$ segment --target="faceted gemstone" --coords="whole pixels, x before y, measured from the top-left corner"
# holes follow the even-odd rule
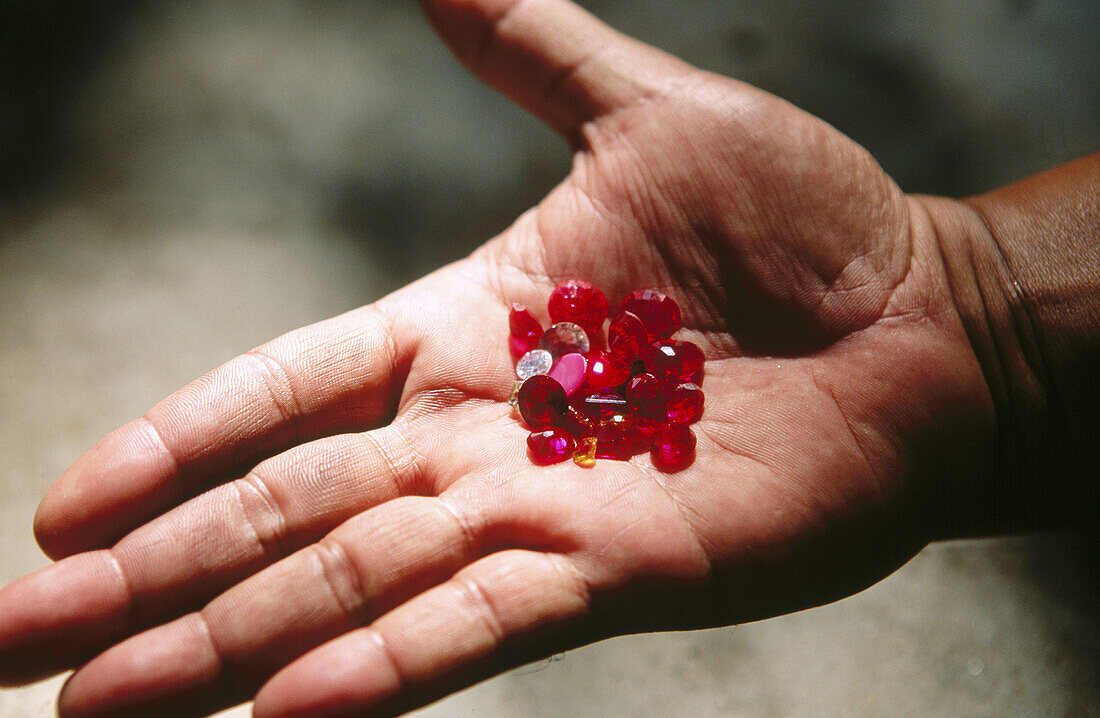
[[[669,392],[668,400],[666,406],[666,415],[669,421],[684,424],[692,423],[698,420],[703,412],[704,404],[704,392],[694,383],[686,382],[679,384]]]
[[[645,326],[651,341],[668,337],[680,327],[681,321],[681,312],[676,302],[659,291],[646,289],[632,291],[623,302],[621,309],[635,313]]]
[[[609,352],[597,350],[593,350],[587,355],[588,361],[586,380],[589,386],[595,388],[609,388],[616,387],[624,383],[629,377],[629,369],[623,361]]]
[[[539,339],[539,347],[548,351],[556,359],[570,353],[586,354],[590,348],[589,337],[582,327],[574,323],[566,322],[553,324]]]
[[[622,310],[613,317],[608,330],[608,346],[611,352],[625,361],[629,362],[638,358],[643,350],[650,342],[646,328],[639,317],[630,311]]]
[[[606,420],[601,421],[595,435],[597,443],[596,458],[619,460],[627,460],[635,453],[638,444],[633,435],[633,422],[627,417],[623,415],[615,415]]]
[[[546,376],[537,375],[525,380],[518,393],[517,404],[521,417],[534,430],[545,429],[557,424],[566,413],[568,408],[568,399],[561,385],[556,381]]]
[[[515,368],[516,376],[521,380],[526,380],[532,376],[548,374],[553,364],[553,359],[551,355],[548,351],[541,349],[533,349],[525,354],[517,363]]]
[[[575,448],[575,440],[566,431],[560,428],[552,428],[547,430],[532,432],[527,439],[527,444],[531,458],[535,463],[544,465],[555,464],[571,458]]]
[[[537,346],[539,340],[543,333],[542,327],[527,308],[520,304],[513,304],[509,313],[510,345],[513,356],[520,357]]]
[[[552,322],[571,322],[579,325],[592,335],[598,334],[607,315],[609,306],[606,296],[589,282],[578,280],[569,280],[555,288],[549,299],[548,308]]]
[[[606,418],[618,414],[625,414],[628,409],[627,401],[616,392],[606,389],[595,393],[587,395],[584,400],[584,412],[593,417]]]
[[[560,383],[568,396],[574,395],[584,382],[586,376],[587,364],[585,356],[579,353],[569,353],[561,357],[550,370],[548,376]]]
[[[697,346],[690,342],[667,340],[652,344],[645,352],[644,359],[647,371],[659,378],[670,381],[674,380],[689,381],[695,378],[702,369],[704,364],[704,357],[701,351]]]
[[[575,464],[584,468],[590,468],[594,466],[596,462],[596,458],[597,440],[595,436],[582,438],[577,444],[572,457]]]
[[[631,379],[627,384],[626,399],[631,408],[635,410],[656,408],[663,412],[666,399],[664,384],[651,373],[641,373]]]
[[[689,427],[683,424],[667,423],[659,426],[654,433],[651,448],[651,457],[655,467],[667,469],[680,469],[691,463],[696,445],[696,437]]]

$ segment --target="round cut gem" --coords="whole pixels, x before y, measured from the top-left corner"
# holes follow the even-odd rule
[[[566,322],[553,324],[539,339],[539,347],[548,351],[556,359],[570,353],[586,354],[590,349],[590,344],[588,335],[582,327],[574,323]]]
[[[587,361],[584,355],[579,353],[569,353],[561,357],[550,370],[548,376],[558,381],[562,386],[567,396],[573,396],[584,382],[587,371]]]
[[[630,311],[622,310],[613,317],[608,330],[608,346],[611,352],[627,362],[637,359],[650,341],[647,329],[639,317]]]
[[[693,458],[696,445],[696,437],[689,427],[683,424],[667,423],[659,426],[654,433],[652,441],[651,456],[654,465],[660,468],[673,470],[682,468],[690,464]]]
[[[515,368],[516,376],[521,380],[525,380],[533,376],[547,374],[550,370],[553,364],[553,359],[551,355],[548,351],[541,349],[533,349],[525,354],[517,363]]]
[[[676,302],[661,292],[649,289],[632,291],[623,302],[621,309],[631,312],[639,318],[646,328],[651,340],[667,338],[681,326],[681,312]]]
[[[627,402],[633,410],[646,410],[655,408],[663,410],[666,400],[666,394],[663,383],[652,374],[648,373],[641,373],[631,379],[627,385],[626,396]]]
[[[669,392],[668,400],[666,406],[666,416],[670,422],[685,424],[693,423],[699,419],[703,411],[705,398],[703,391],[695,383],[685,382],[678,385]]]
[[[609,388],[616,387],[624,383],[630,376],[629,369],[625,363],[616,356],[608,352],[595,350],[588,354],[588,362],[586,380],[589,386],[596,388]]]
[[[534,430],[546,429],[559,423],[568,410],[568,399],[561,385],[555,380],[547,376],[537,375],[524,381],[518,392],[517,407],[523,420]]]
[[[572,457],[575,447],[575,441],[569,433],[559,427],[533,432],[527,437],[527,444],[531,458],[536,464],[547,465],[559,463]]]
[[[689,381],[695,378],[703,368],[704,362],[704,357],[701,350],[693,343],[680,341],[668,340],[652,344],[645,352],[644,359],[647,371],[659,378],[669,380]]]
[[[552,322],[570,322],[581,326],[590,334],[594,335],[598,333],[608,313],[608,300],[602,292],[590,283],[582,280],[569,280],[555,288],[549,299],[548,308]]]

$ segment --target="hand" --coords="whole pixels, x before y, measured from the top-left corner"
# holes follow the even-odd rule
[[[263,716],[396,713],[540,655],[624,632],[730,624],[803,608],[856,592],[896,568],[947,527],[945,503],[983,480],[979,462],[993,429],[992,402],[941,265],[938,229],[966,211],[949,202],[906,198],[863,150],[820,121],[765,93],[704,72],[613,32],[566,1],[436,0],[426,10],[462,61],[558,129],[574,146],[574,170],[545,200],[473,255],[367,307],[281,337],[218,368],[105,438],[67,471],[43,502],[36,520],[40,543],[58,562],[0,591],[0,676],[14,683],[83,664],[61,693],[61,715],[201,715],[256,695],[256,714]],[[707,411],[697,426],[697,460],[679,473],[661,473],[644,456],[585,470],[570,464],[534,467],[523,454],[525,432],[505,402],[512,384],[505,318],[512,301],[542,308],[555,283],[573,277],[589,279],[616,301],[633,288],[661,287],[684,308],[684,331],[706,354]]]

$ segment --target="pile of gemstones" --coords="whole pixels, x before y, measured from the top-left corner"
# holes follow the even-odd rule
[[[605,342],[602,330],[610,308],[605,294],[588,282],[572,279],[556,287],[549,299],[548,311],[552,324],[546,331],[526,307],[514,303],[509,314],[510,350],[516,360],[516,381],[509,401],[532,431],[527,439],[529,457],[537,464],[554,464],[571,459],[581,467],[593,467],[597,459],[625,460],[648,451],[655,466],[668,470],[680,469],[692,462],[697,438],[688,426],[700,418],[705,400],[700,386],[704,362],[702,351],[693,343],[671,339],[681,324],[681,311],[674,301],[659,291],[646,289],[631,291],[610,321]]]

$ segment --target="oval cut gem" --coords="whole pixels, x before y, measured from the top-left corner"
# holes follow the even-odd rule
[[[546,429],[559,423],[568,410],[568,399],[561,385],[555,380],[547,376],[537,375],[525,380],[517,394],[517,407],[523,420],[534,430]]]
[[[651,457],[655,466],[668,470],[681,469],[692,462],[697,441],[694,433],[684,424],[667,423],[658,427],[653,436],[651,450]]]
[[[575,447],[575,441],[569,433],[559,427],[533,432],[527,437],[527,444],[531,458],[536,464],[548,465],[562,462],[572,457]]]
[[[570,280],[557,286],[549,298],[548,308],[552,322],[570,322],[580,325],[590,334],[594,335],[598,333],[608,313],[609,304],[605,295],[591,283],[581,280]]]
[[[615,355],[604,351],[594,350],[587,355],[588,361],[586,380],[589,386],[599,389],[617,387],[629,379],[630,371],[626,364]]]
[[[699,419],[703,411],[705,398],[702,389],[693,383],[685,382],[678,385],[669,392],[666,408],[666,416],[670,422],[685,424],[693,423]]]
[[[613,317],[608,330],[608,347],[611,352],[626,362],[630,362],[638,358],[650,340],[647,329],[638,316],[628,310],[622,310]]]
[[[645,352],[644,360],[647,371],[662,379],[667,380],[692,381],[702,369],[704,364],[704,357],[701,350],[694,344],[690,342],[667,340],[652,344]]]

